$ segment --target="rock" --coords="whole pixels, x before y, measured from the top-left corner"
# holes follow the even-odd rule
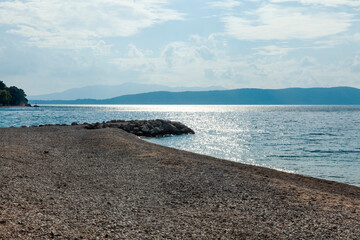
[[[141,129],[142,132],[146,133],[150,132],[150,130],[148,126],[146,125],[144,126],[142,126]]]
[[[170,122],[166,122],[163,126],[165,134],[174,135],[179,135],[179,134],[181,131],[172,124]]]
[[[120,128],[121,126],[121,124],[119,123],[114,123],[108,122],[106,123],[107,127],[112,128]]]
[[[132,120],[128,121],[122,120],[113,120],[105,122],[99,123],[99,122],[92,124],[84,124],[86,129],[95,129],[108,128],[106,127],[113,128],[119,128],[129,133],[134,134],[138,136],[153,137],[158,137],[176,135],[188,134],[192,134],[196,133],[193,130],[181,123],[167,120],[155,119],[157,120]]]
[[[160,129],[159,127],[157,127],[153,128],[150,132],[151,137],[152,136],[156,136],[155,137],[159,135],[161,130]]]
[[[87,129],[96,129],[95,124],[89,124],[84,127]]]

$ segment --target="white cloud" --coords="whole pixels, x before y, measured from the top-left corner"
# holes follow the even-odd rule
[[[111,63],[123,71],[135,71],[141,74],[139,79],[145,81],[173,86],[220,85],[230,88],[252,87],[265,88],[306,87],[348,85],[351,86],[360,86],[354,79],[357,79],[359,58],[355,58],[350,62],[344,62],[341,58],[331,63],[323,63],[313,56],[294,57],[297,55],[286,56],[289,51],[296,51],[297,49],[288,48],[272,45],[256,48],[257,54],[250,54],[244,55],[238,54],[232,57],[222,49],[221,43],[216,44],[212,39],[195,36],[191,36],[190,40],[183,42],[173,42],[163,47],[160,53],[156,53],[146,54],[147,50],[142,50],[138,48],[133,44],[129,46],[129,53],[127,57],[121,57],[114,59]]]
[[[359,7],[360,5],[360,1],[358,0],[264,0],[248,0],[244,1],[230,0],[225,0],[223,1],[216,1],[208,2],[207,5],[211,6],[209,7],[220,8],[231,9],[235,7],[239,6],[247,2],[258,2],[279,3],[289,3],[293,2],[298,3],[304,5],[322,5],[328,7],[346,6],[355,7]]]
[[[158,54],[150,53],[146,50],[142,50],[138,48],[133,44],[129,44],[129,50],[127,58],[122,56],[110,61],[122,71],[136,71],[142,74],[141,78],[154,83],[159,83],[174,86],[184,85],[189,86],[198,86],[203,85],[207,86],[217,84],[204,77],[206,68],[221,68],[221,64],[219,64],[218,59],[222,59],[221,54],[217,50],[210,47],[214,43],[210,40],[196,36],[191,36],[187,42],[172,42],[163,47]]]
[[[313,39],[336,34],[346,31],[351,25],[352,19],[352,15],[345,13],[329,13],[325,12],[307,13],[305,8],[298,8],[282,7],[275,5],[266,5],[254,11],[248,13],[247,18],[234,16],[229,16],[222,19],[226,26],[226,33],[240,40],[278,40],[301,39]]]
[[[99,56],[106,56],[110,55],[111,51],[111,49],[112,45],[110,45],[106,44],[106,42],[102,40],[101,40],[93,46],[92,47],[92,48],[94,55]]]
[[[285,55],[291,51],[294,50],[293,48],[281,47],[276,46],[272,45],[268,45],[270,46],[267,46],[255,48],[253,49],[257,50],[257,54],[262,55],[281,55],[279,56]]]
[[[352,60],[351,67],[352,72],[354,72],[359,73],[360,71],[360,55],[356,55]]]
[[[360,41],[360,33],[355,33],[353,34],[342,35],[338,36],[334,36],[330,38],[327,38],[327,39],[314,42],[314,46],[310,48],[333,48],[337,46],[338,45],[359,43]]]
[[[274,3],[293,2],[297,2],[303,4],[314,4],[323,5],[331,7],[334,7],[342,5],[346,5],[356,7],[356,6],[360,6],[360,1],[358,0],[271,0],[269,1]]]
[[[75,1],[69,0],[50,0],[46,1],[38,0],[29,0],[27,1],[6,1],[0,2],[0,25],[6,25],[11,29],[6,32],[20,35],[29,39],[31,45],[35,45],[39,47],[68,48],[86,48],[91,47],[101,39],[107,37],[127,37],[135,34],[144,28],[147,28],[155,24],[173,20],[182,20],[182,14],[166,7],[167,0],[124,0],[120,1],[114,0],[79,0]]]
[[[159,64],[161,64],[158,59],[154,58],[151,57],[152,53],[152,52],[148,50],[144,50],[140,49],[133,44],[129,44],[128,49],[127,56],[123,56],[111,59],[109,63],[116,66],[120,71],[134,71],[142,73],[154,71],[154,70],[159,68]]]
[[[314,66],[317,62],[315,58],[307,56],[306,56],[304,57],[300,60],[301,65],[300,63],[301,68],[302,67],[310,67]]]
[[[222,1],[215,1],[206,3],[211,7],[216,8],[232,8],[238,6],[240,6],[242,3],[240,1],[232,0],[226,0]]]
[[[173,86],[200,86],[221,85],[228,88],[241,87],[279,88],[297,86],[304,87],[346,85],[360,87],[358,80],[360,65],[359,49],[360,35],[357,30],[359,26],[357,7],[360,1],[312,0],[216,0],[200,2],[206,8],[188,7],[187,1],[153,0],[74,0],[0,0],[0,58],[1,62],[0,75],[2,79],[23,79],[28,82],[28,87],[39,93],[43,91],[49,92],[103,82],[107,84],[116,84],[126,81],[157,83]],[[189,16],[188,20],[141,32],[141,39],[134,35],[146,28],[172,20],[183,20],[183,15],[177,10],[172,10],[167,3],[174,2],[178,9],[187,9]],[[221,30],[223,22],[226,29]],[[177,29],[168,29],[176,25]],[[220,18],[222,22],[215,22]]]

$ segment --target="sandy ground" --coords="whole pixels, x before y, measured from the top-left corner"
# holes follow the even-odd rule
[[[80,125],[21,128],[0,128],[0,239],[172,239],[176,238],[185,239],[360,239],[360,188],[343,184],[290,174],[268,169],[231,162],[151,144],[121,130],[112,128],[89,130]]]

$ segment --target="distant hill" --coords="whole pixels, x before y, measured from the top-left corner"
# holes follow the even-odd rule
[[[71,101],[31,101],[31,103],[44,104],[215,104],[246,105],[360,105],[360,89],[348,87],[335,87],[333,88],[292,88],[272,90],[273,89],[241,89],[229,90],[207,91],[168,92],[155,92],[139,94],[128,95],[102,100],[86,99],[82,99]]]
[[[199,91],[220,90],[224,90],[224,88],[218,86],[208,87],[170,87],[161,85],[153,84],[126,83],[125,83],[120,85],[102,85],[88,86],[80,88],[75,88],[71,89],[61,92],[43,95],[29,96],[28,99],[33,100],[64,100],[89,99],[103,99],[112,98],[124,95],[144,93],[150,92],[161,91],[177,92],[188,91]]]

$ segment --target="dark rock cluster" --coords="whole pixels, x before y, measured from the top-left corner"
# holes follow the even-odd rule
[[[119,128],[129,133],[134,134],[138,136],[153,137],[159,137],[175,135],[194,134],[194,131],[180,122],[165,120],[157,119],[155,120],[133,120],[129,121],[121,120],[113,120],[105,122],[99,123],[89,124],[85,125],[85,128],[90,129],[113,128]]]

